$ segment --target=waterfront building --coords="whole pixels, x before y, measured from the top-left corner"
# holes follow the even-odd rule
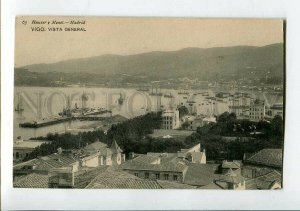
[[[265,101],[262,101],[257,99],[252,103],[251,104],[249,110],[249,120],[257,122],[263,120],[265,120],[266,115],[267,107],[265,103]]]
[[[230,113],[235,113],[238,119],[248,119],[249,117],[249,112],[251,103],[253,100],[249,94],[245,93],[241,93],[237,92],[230,96],[228,100],[229,110]]]
[[[179,110],[178,109],[170,108],[162,112],[162,129],[176,129],[180,127],[179,112]]]

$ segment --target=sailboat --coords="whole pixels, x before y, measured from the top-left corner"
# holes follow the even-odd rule
[[[22,103],[22,97],[21,99],[20,95],[18,95],[18,101],[17,105],[15,109],[15,111],[20,112],[24,111],[24,109]]]
[[[124,97],[122,95],[120,91],[120,96],[118,100],[119,105],[122,105],[124,101]]]

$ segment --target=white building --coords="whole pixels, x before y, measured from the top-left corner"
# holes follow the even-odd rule
[[[177,109],[168,109],[162,112],[162,129],[176,129],[180,127],[179,112],[179,110]]]
[[[231,113],[235,113],[237,116],[237,118],[247,118],[249,115],[250,111],[249,109],[251,105],[252,99],[250,95],[246,93],[235,93],[234,95],[230,96],[228,102],[229,108],[229,112]]]
[[[250,105],[249,112],[249,120],[258,122],[259,121],[264,120],[266,115],[266,106],[264,101],[261,101],[257,100],[255,101]]]

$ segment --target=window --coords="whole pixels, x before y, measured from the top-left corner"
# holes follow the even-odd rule
[[[147,171],[145,174],[145,179],[149,179],[149,173]]]
[[[138,177],[138,173],[134,173],[135,176]]]
[[[155,174],[157,180],[161,179],[160,178],[160,174]]]
[[[168,174],[165,174],[164,177],[165,180],[168,180],[169,176]]]
[[[16,152],[16,158],[19,158],[19,152]]]
[[[173,180],[176,181],[178,180],[178,176],[177,175],[173,175]]]

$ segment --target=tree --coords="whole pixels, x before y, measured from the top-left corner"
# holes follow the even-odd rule
[[[185,106],[181,106],[178,108],[179,112],[179,118],[180,118],[190,113],[189,112],[189,111],[187,107]]]

